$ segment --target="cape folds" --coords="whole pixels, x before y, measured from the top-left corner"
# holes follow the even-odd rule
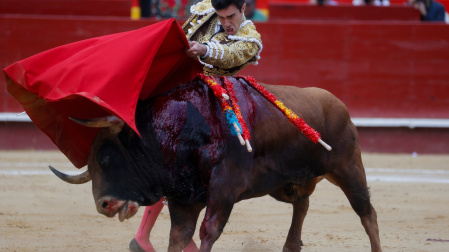
[[[182,29],[173,18],[136,30],[93,38],[57,47],[14,63],[4,69],[8,92],[20,102],[35,125],[48,136],[76,167],[80,168],[86,165],[92,144],[99,129],[86,127],[71,121],[69,117],[85,119],[100,117],[112,114],[120,118],[138,133],[135,123],[135,112],[138,100],[143,99],[165,92],[182,82],[188,82],[202,71],[202,66],[196,61],[185,54],[185,48],[188,48],[188,42]]]

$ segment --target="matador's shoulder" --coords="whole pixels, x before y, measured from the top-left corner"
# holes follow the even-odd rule
[[[262,51],[263,47],[261,36],[259,32],[257,31],[255,26],[251,20],[246,20],[246,18],[235,35],[229,35],[228,38],[229,40],[236,41],[251,42],[257,44],[259,48],[256,57],[256,62],[255,62],[257,65],[257,60],[260,59],[260,52]]]
[[[210,13],[215,12],[215,10],[212,5],[211,0],[204,0],[200,2],[199,2],[191,7],[190,10],[191,14],[196,15],[206,15]]]
[[[190,18],[184,23],[182,27],[188,39],[208,20],[215,14],[215,10],[212,5],[210,0],[205,0],[200,2],[195,5],[191,6],[190,10],[191,14]]]
[[[261,43],[262,42],[260,33],[257,31],[255,26],[251,20],[246,20],[246,18],[235,35],[230,35],[229,38],[233,40],[249,40],[254,39]],[[250,42],[254,42],[256,41],[252,41]]]

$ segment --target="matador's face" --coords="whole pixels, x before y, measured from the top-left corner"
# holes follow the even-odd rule
[[[219,10],[215,10],[219,18],[219,20],[221,24],[225,30],[229,35],[235,35],[237,32],[241,24],[242,24],[244,12],[246,7],[246,3],[244,3],[241,10],[239,10],[235,4],[231,4],[231,5],[224,9]]]

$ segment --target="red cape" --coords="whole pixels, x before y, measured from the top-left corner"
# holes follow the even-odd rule
[[[167,91],[182,82],[188,82],[198,73],[202,72],[202,67],[198,62],[188,57],[184,51],[189,45],[182,29],[173,18],[156,24],[132,31],[93,38],[61,46],[38,54],[10,65],[3,70],[5,72],[8,92],[20,102],[35,125],[48,136],[76,167],[80,168],[86,165],[92,144],[99,130],[82,126],[70,120],[68,116],[84,119],[106,116],[112,114],[122,119],[134,130],[138,132],[135,123],[135,113],[137,101]]]

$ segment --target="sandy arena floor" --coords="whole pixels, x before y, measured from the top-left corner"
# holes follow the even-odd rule
[[[50,175],[47,168],[50,164],[61,170],[77,172],[60,152],[15,151],[0,153],[0,251],[127,251],[129,242],[133,237],[139,225],[143,207],[135,217],[122,223],[117,218],[111,219],[97,213],[91,193],[91,183],[83,185],[69,185]],[[392,155],[364,154],[363,158],[371,190],[373,204],[378,214],[381,241],[384,251],[449,251],[449,156],[421,155],[414,157],[410,155]],[[304,251],[369,251],[369,241],[359,220],[341,190],[324,180],[318,186],[311,198],[310,209],[303,228]],[[281,251],[289,228],[292,210],[290,205],[278,202],[269,197],[264,197],[237,203],[223,234],[214,246],[214,251]],[[153,231],[151,239],[158,251],[165,251],[168,245],[169,221],[168,209],[164,208]],[[193,239],[199,244],[198,231]]]

